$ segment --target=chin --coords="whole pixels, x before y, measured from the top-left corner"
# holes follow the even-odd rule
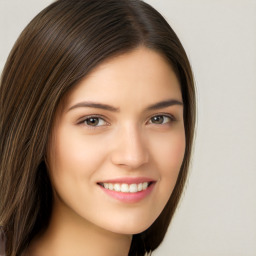
[[[131,235],[138,234],[146,230],[152,225],[154,221],[141,221],[141,218],[139,222],[139,220],[133,221],[131,222],[127,221],[123,223],[115,224],[113,222],[113,226],[111,227],[111,231],[115,233],[123,234],[127,235]]]

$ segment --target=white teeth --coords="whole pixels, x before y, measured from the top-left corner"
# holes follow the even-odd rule
[[[114,186],[114,190],[119,192],[121,189],[120,184],[115,184]]]
[[[132,193],[136,193],[138,191],[138,187],[137,184],[131,184],[130,187],[130,192]]]
[[[142,189],[144,190],[148,187],[148,183],[146,182],[145,181],[142,185]]]
[[[127,184],[122,184],[121,187],[121,192],[127,192],[125,193],[129,192],[129,185]]]
[[[117,184],[119,183],[114,184],[110,183],[104,183],[102,184],[105,189],[108,189],[114,191],[126,193],[134,193],[139,192],[148,188],[149,184],[149,182],[142,182],[144,183],[134,184]]]

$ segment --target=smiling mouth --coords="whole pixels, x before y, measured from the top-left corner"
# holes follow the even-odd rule
[[[99,183],[97,184],[104,188],[108,190],[113,191],[125,193],[135,193],[140,192],[144,190],[148,190],[146,189],[154,183],[152,182],[143,182],[141,183],[137,183],[130,184],[122,183]]]

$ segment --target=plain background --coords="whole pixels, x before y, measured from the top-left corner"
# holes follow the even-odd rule
[[[256,256],[256,248],[256,137],[255,133],[256,129],[256,0],[148,0],[168,21],[178,35],[186,50],[193,68],[197,88],[198,108],[197,134],[193,160],[188,183],[182,200],[163,243],[153,255],[158,256],[166,255],[177,256]],[[0,69],[1,71],[9,52],[19,34],[28,22],[43,8],[52,2],[51,0],[0,0]]]

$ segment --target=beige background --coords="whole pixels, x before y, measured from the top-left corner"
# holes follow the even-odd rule
[[[256,256],[256,250],[256,121],[256,0],[147,0],[151,4],[163,14],[181,39],[191,61],[195,75],[198,98],[198,128],[193,163],[188,184],[182,201],[163,244],[153,255],[158,256],[166,255],[177,256]],[[48,0],[0,0],[0,71],[3,66],[9,52],[19,33],[35,14],[52,1]]]

